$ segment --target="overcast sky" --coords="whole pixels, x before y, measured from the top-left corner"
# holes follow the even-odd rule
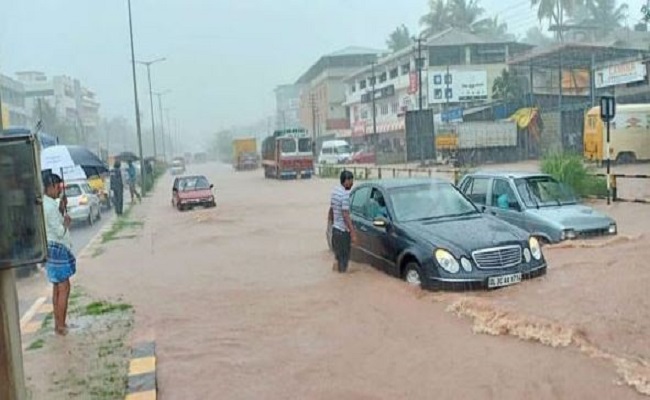
[[[172,90],[166,101],[184,129],[200,134],[211,133],[234,124],[246,123],[271,115],[274,108],[273,88],[279,84],[292,82],[323,54],[351,45],[384,49],[386,34],[403,22],[413,31],[419,29],[418,20],[427,10],[427,0],[133,0],[136,59],[167,57],[167,61],[152,68],[154,90]],[[126,0],[0,0],[0,71],[10,75],[19,70],[39,70],[49,74],[66,74],[80,79],[98,94],[103,116],[123,115],[132,120],[133,108]],[[497,14],[510,25],[511,31],[522,34],[537,22],[528,0],[482,0],[481,5],[492,15]],[[146,90],[145,67],[138,66],[140,90]],[[638,19],[641,0],[630,2],[630,14]],[[140,102],[147,106],[148,97],[143,97]]]

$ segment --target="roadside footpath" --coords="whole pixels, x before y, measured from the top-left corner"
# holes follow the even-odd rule
[[[153,350],[145,350],[146,357],[133,365],[131,358],[139,358],[140,344],[131,340],[134,315],[133,307],[116,296],[101,297],[84,287],[83,278],[91,267],[110,269],[111,265],[102,261],[102,255],[118,242],[132,239],[141,234],[143,222],[138,219],[136,210],[145,206],[148,199],[143,199],[143,206],[131,207],[126,214],[107,223],[78,255],[78,269],[73,281],[68,313],[69,334],[63,338],[53,333],[51,296],[50,290],[43,291],[42,295],[21,318],[21,326],[25,368],[29,398],[54,400],[81,399],[113,400],[125,397],[130,381],[127,376],[132,372],[152,371]],[[151,377],[132,382],[131,386],[151,387]]]

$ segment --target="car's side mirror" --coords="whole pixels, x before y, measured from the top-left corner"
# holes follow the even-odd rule
[[[386,218],[382,217],[378,217],[373,220],[373,226],[381,228],[385,228],[389,225],[389,221]]]
[[[479,208],[482,213],[485,213],[487,210],[487,206],[485,205],[480,205]]]
[[[210,184],[210,189],[213,189],[214,188],[214,184]]]

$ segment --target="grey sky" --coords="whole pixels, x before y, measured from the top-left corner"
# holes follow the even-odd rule
[[[149,59],[165,56],[169,60],[152,68],[155,89],[173,91],[166,100],[184,129],[200,134],[210,133],[233,124],[246,123],[270,115],[274,107],[273,88],[278,84],[292,82],[321,55],[350,45],[383,48],[386,35],[402,22],[413,30],[419,29],[418,19],[427,9],[427,0],[273,0],[219,1],[215,0],[133,0],[136,58]],[[0,70],[9,75],[18,70],[41,70],[49,75],[66,74],[77,77],[97,92],[104,116],[122,115],[133,120],[133,110],[126,0],[0,0]],[[526,0],[483,0],[481,4],[491,16],[496,13],[510,25],[512,31],[520,34],[538,23]],[[640,15],[640,0],[630,1],[630,14],[636,18]],[[138,67],[140,88],[144,95],[146,84],[144,67]],[[147,105],[148,97],[144,96],[140,103]]]

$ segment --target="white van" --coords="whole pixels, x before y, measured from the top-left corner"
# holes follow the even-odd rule
[[[332,140],[328,141],[324,141],[318,158],[318,163],[323,164],[339,164],[348,162],[351,158],[352,155],[351,148],[347,141],[343,140]]]

